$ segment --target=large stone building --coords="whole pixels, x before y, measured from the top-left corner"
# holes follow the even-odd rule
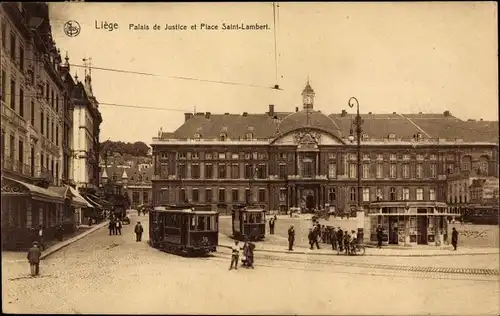
[[[292,112],[279,112],[270,104],[268,113],[254,114],[244,112],[240,114],[185,113],[185,123],[173,132],[160,132],[152,141],[154,165],[153,200],[155,205],[188,201],[192,203],[212,204],[213,208],[228,213],[235,204],[251,202],[267,209],[284,211],[293,206],[309,208],[329,206],[340,212],[350,210],[357,201],[357,157],[356,145],[349,136],[355,115],[339,108],[339,113],[328,115],[314,109],[314,92],[308,82],[303,92],[303,107]],[[498,176],[498,122],[462,121],[447,111],[442,114],[378,114],[370,113],[361,115],[363,120],[361,145],[362,181],[362,203],[366,210],[369,204],[376,201],[447,201],[447,175],[458,169],[479,168],[489,175]]]
[[[73,167],[71,163],[72,150],[73,106],[72,94],[77,84],[71,79],[68,57],[63,64],[59,50],[52,37],[48,7],[47,3],[1,3],[0,10],[1,53],[1,103],[2,115],[1,119],[2,207],[2,246],[13,248],[29,245],[32,237],[31,230],[44,226],[46,239],[51,239],[58,224],[67,222],[73,228],[77,221],[75,210],[89,205],[76,190],[68,185],[72,183]]]

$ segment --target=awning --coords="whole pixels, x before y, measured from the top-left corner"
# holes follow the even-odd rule
[[[100,205],[101,205],[102,208],[111,208],[112,206],[112,204],[105,200],[104,200],[97,196],[92,194],[88,194],[88,197],[92,199],[92,200]]]
[[[78,190],[74,189],[71,187],[68,188],[73,196],[72,205],[76,207],[83,208],[92,208],[93,206],[79,194]]]
[[[64,197],[57,193],[48,189],[43,188],[32,184],[25,183],[25,182],[2,176],[2,182],[1,193],[2,197],[5,196],[16,196],[20,197],[24,196],[28,196],[35,200],[50,202],[60,203],[64,203]]]
[[[89,207],[93,208],[102,209],[102,206],[87,195],[85,197],[86,202],[87,201],[92,205]]]

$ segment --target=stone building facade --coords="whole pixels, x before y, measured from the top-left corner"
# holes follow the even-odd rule
[[[229,212],[235,204],[251,202],[270,210],[285,211],[291,207],[317,208],[329,207],[341,212],[349,211],[356,204],[357,192],[357,145],[349,140],[355,114],[342,110],[337,114],[326,115],[314,109],[314,92],[308,82],[303,92],[303,107],[292,112],[279,112],[270,104],[268,112],[260,114],[243,113],[239,114],[185,113],[185,123],[173,132],[159,132],[152,142],[154,164],[153,187],[153,204],[158,205],[187,201],[193,203],[212,204],[214,210]],[[366,210],[373,201],[447,201],[447,175],[462,168],[480,168],[490,175],[498,175],[498,122],[462,121],[447,111],[442,114],[361,114],[363,121],[363,133],[361,142],[362,176],[362,203]]]

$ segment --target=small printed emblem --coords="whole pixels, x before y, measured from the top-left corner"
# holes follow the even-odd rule
[[[80,25],[77,21],[73,20],[69,20],[71,21],[67,21],[64,25],[64,32],[67,36],[71,37],[75,37],[79,35],[81,30],[81,26]]]

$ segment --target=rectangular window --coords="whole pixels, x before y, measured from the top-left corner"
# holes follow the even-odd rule
[[[7,32],[6,27],[7,29],[7,25],[3,20],[1,23],[1,39],[2,47],[6,47],[7,45]]]
[[[365,180],[366,179],[370,178],[370,165],[368,164],[363,164],[362,176]]]
[[[53,108],[55,107],[54,100],[54,90],[51,90],[51,101],[50,99],[51,107]]]
[[[239,200],[239,193],[238,189],[232,189],[232,201],[234,202],[238,202]]]
[[[350,164],[349,165],[349,178],[356,178],[357,176],[357,165],[352,163]]]
[[[205,179],[212,179],[213,177],[213,165],[210,163],[205,165]]]
[[[187,202],[186,190],[185,188],[181,188],[180,192],[179,201],[180,203],[184,203]]]
[[[355,187],[351,187],[350,190],[350,200],[351,202],[355,202],[356,200],[356,189]]]
[[[222,160],[225,159],[226,159],[226,153],[219,153],[218,155],[218,159]]]
[[[218,178],[221,179],[225,179],[227,175],[226,170],[226,165],[224,164],[219,164],[218,167]]]
[[[365,202],[369,202],[370,200],[370,189],[368,188],[363,188],[363,201]]]
[[[376,192],[377,200],[383,200],[384,198],[383,191],[381,187],[378,187]]]
[[[330,203],[332,203],[336,201],[336,189],[334,188],[329,188],[328,195],[329,204]]]
[[[434,188],[430,188],[429,193],[429,200],[434,201],[436,200],[436,190]]]
[[[205,198],[206,202],[212,202],[213,198],[213,196],[212,189],[209,188],[205,190]]]
[[[168,178],[169,172],[169,167],[168,163],[161,163],[160,166],[160,178],[164,179]]]
[[[409,188],[403,188],[403,200],[410,200],[410,192]]]
[[[193,188],[192,191],[192,201],[195,202],[199,202],[199,190],[197,188]]]
[[[55,142],[58,147],[59,145],[59,130],[57,125],[56,124],[55,137]]]
[[[48,80],[46,83],[46,97],[45,95],[47,103],[49,103],[50,90],[50,86]]]
[[[34,101],[31,101],[30,114],[30,122],[33,127],[35,126],[35,105]]]
[[[286,164],[280,164],[279,167],[279,178],[284,179],[286,178],[287,174],[287,168]]]
[[[280,202],[284,202],[286,201],[287,189],[285,188],[280,188],[279,196],[279,200]]]
[[[313,165],[311,160],[309,159],[303,161],[303,177],[308,178],[314,177],[313,176]]]
[[[433,163],[429,165],[429,169],[430,177],[432,178],[436,178],[437,174],[437,165],[434,163]]]
[[[251,203],[251,192],[249,188],[246,188],[245,191],[245,202],[249,203],[250,201]]]
[[[416,178],[423,178],[423,165],[420,163],[419,162],[416,166]]]
[[[187,172],[186,165],[184,164],[179,164],[178,167],[178,177],[182,179],[188,178],[187,177]]]
[[[53,143],[54,139],[54,124],[52,121],[51,125],[50,134],[51,140]]]
[[[218,201],[221,202],[225,202],[226,200],[226,192],[224,188],[220,188],[218,192]]]
[[[6,81],[6,73],[3,69],[1,72],[2,79],[1,77],[1,99],[2,101],[6,101],[6,97],[5,99],[6,93],[6,88],[7,90]]]
[[[213,156],[212,153],[205,153],[205,159],[208,160],[212,160]]]
[[[390,178],[396,178],[397,172],[397,168],[396,164],[391,164],[390,167]]]
[[[15,112],[16,106],[16,84],[15,80],[11,79],[10,96],[10,106]]]
[[[263,179],[267,178],[266,169],[266,165],[264,164],[260,164],[258,167],[257,171],[257,175],[259,179]]]
[[[21,89],[19,91],[19,114],[23,119],[24,117],[24,91],[25,90]]]
[[[200,165],[198,164],[193,164],[191,167],[191,178],[196,179],[200,179]]]
[[[231,159],[234,160],[238,160],[239,156],[239,154],[237,153],[232,153],[231,155]]]
[[[248,164],[245,164],[245,177],[246,179],[250,179],[253,178],[252,165]]]
[[[416,198],[418,201],[422,201],[423,199],[423,189],[421,188],[417,188],[416,191]]]
[[[239,165],[237,164],[232,164],[231,169],[231,175],[232,179],[239,179]]]
[[[16,40],[15,33],[13,32],[11,32],[10,37],[10,51],[11,59],[14,60],[16,59]]]
[[[23,164],[24,162],[24,144],[22,140],[19,140],[18,143],[18,159],[20,164]],[[22,168],[22,165],[20,165],[19,168]]]
[[[56,96],[55,105],[57,114],[58,112],[59,114],[59,96]]]
[[[24,69],[24,50],[21,46],[19,49],[19,56],[20,70],[23,71]]]
[[[266,193],[265,189],[259,189],[258,196],[258,201],[261,202],[265,202],[266,200]]]
[[[377,163],[376,168],[376,178],[380,179],[381,178],[383,177],[383,164],[381,163]]]
[[[402,170],[403,178],[409,178],[410,173],[409,170],[409,164],[403,164],[402,166]]]
[[[49,122],[49,118],[50,117],[46,116],[46,122],[45,126],[46,130],[45,134],[48,139],[50,137],[49,130],[50,127]]]
[[[334,163],[329,163],[328,166],[328,177],[331,178],[335,178],[336,176],[336,164]]]
[[[44,118],[44,114],[42,111],[40,114],[40,131],[42,135],[45,135],[44,130],[44,124],[45,120]]]

